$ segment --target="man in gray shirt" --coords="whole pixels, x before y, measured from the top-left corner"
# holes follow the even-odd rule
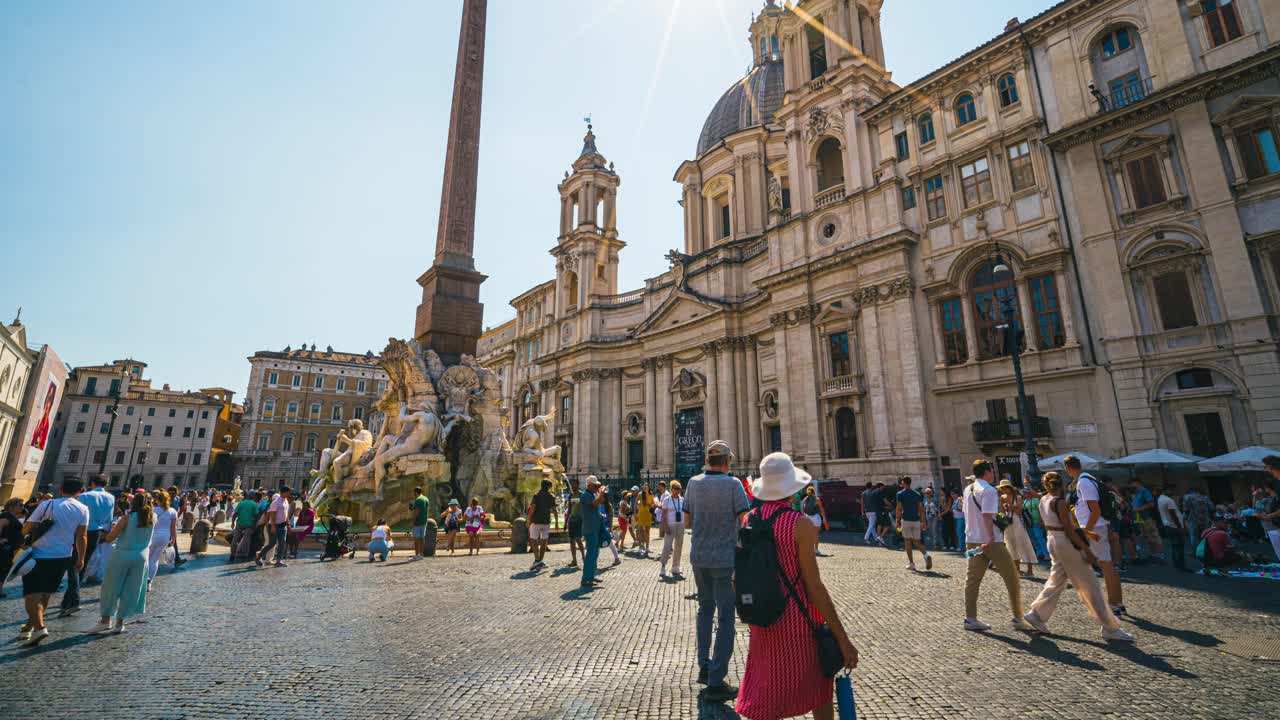
[[[707,447],[705,473],[689,479],[683,511],[692,527],[690,559],[696,584],[699,604],[696,629],[699,670],[698,683],[707,684],[703,699],[713,702],[723,702],[737,696],[737,688],[724,683],[733,649],[735,629],[735,599],[733,580],[737,534],[742,517],[749,509],[749,501],[742,483],[727,473],[733,455],[727,442],[717,440]],[[712,630],[713,616],[715,620],[715,643],[712,649]]]

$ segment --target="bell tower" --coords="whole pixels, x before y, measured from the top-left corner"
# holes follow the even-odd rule
[[[561,205],[560,233],[557,244],[550,252],[556,257],[557,277],[556,316],[562,318],[586,308],[591,297],[617,294],[618,253],[625,245],[618,237],[616,218],[616,200],[620,179],[611,165],[598,150],[592,127],[589,123],[581,152],[558,187]]]

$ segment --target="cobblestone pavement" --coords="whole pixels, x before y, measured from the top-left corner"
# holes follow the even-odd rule
[[[21,600],[0,599],[0,673],[8,687],[6,706],[40,718],[468,718],[736,718],[727,706],[699,705],[695,683],[693,582],[660,583],[656,561],[627,558],[621,567],[603,573],[603,587],[583,595],[563,549],[550,555],[552,570],[530,575],[530,556],[490,552],[409,562],[403,554],[373,566],[360,560],[317,563],[314,553],[281,569],[255,569],[214,554],[157,579],[146,617],[119,637],[82,634],[96,620],[97,587],[87,590],[85,611],[71,619],[50,621],[51,639],[35,650],[19,650],[12,640],[22,619]],[[825,543],[820,568],[863,659],[854,679],[860,718],[1280,718],[1280,664],[1255,662],[1223,653],[1219,646],[1231,637],[1280,637],[1280,586],[1271,581],[1177,576],[1165,568],[1140,567],[1126,577],[1126,603],[1135,617],[1125,624],[1139,636],[1136,648],[1104,644],[1073,592],[1064,598],[1052,627],[1063,634],[1035,639],[1009,628],[1002,586],[994,575],[984,584],[980,611],[996,630],[981,636],[960,628],[964,563],[959,554],[939,553],[933,574],[908,574],[901,552]],[[741,676],[748,629],[741,625],[730,681]],[[1028,604],[1038,590],[1037,581],[1023,581]]]

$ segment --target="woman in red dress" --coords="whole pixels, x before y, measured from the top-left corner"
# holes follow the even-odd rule
[[[807,613],[814,624],[829,624],[845,658],[845,667],[852,668],[858,664],[858,653],[848,638],[828,593],[820,578],[816,558],[818,531],[802,514],[791,509],[790,498],[810,483],[810,474],[796,468],[785,453],[774,453],[762,459],[759,478],[752,484],[753,496],[763,504],[750,512],[767,519],[781,512],[773,526],[780,570],[793,580],[801,605],[792,598],[781,618],[768,627],[749,626],[750,636],[746,665],[736,706],[736,713],[751,720],[771,720],[813,713],[816,720],[829,720],[834,717],[833,696],[833,679],[825,676],[819,665],[817,646],[811,626],[802,613]]]

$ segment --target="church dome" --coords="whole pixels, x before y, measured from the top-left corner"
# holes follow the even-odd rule
[[[737,82],[720,97],[704,124],[698,141],[697,155],[701,156],[724,138],[736,132],[770,122],[782,102],[784,91],[783,62],[771,60],[756,66],[742,79]]]

